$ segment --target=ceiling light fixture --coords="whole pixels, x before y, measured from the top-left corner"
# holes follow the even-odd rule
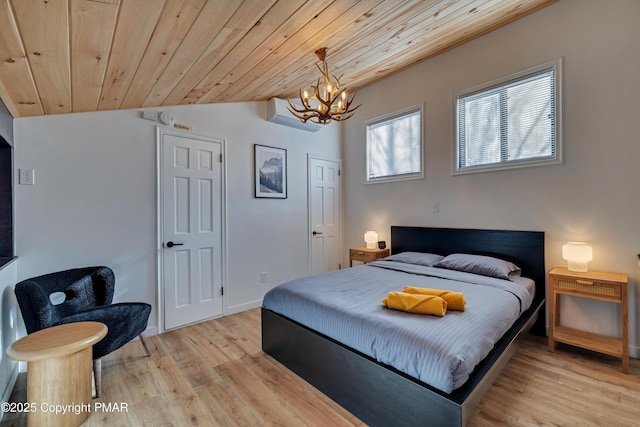
[[[326,59],[328,48],[324,47],[314,51],[322,63],[322,67],[317,63],[315,64],[322,75],[322,79],[318,78],[317,85],[310,85],[314,94],[310,95],[307,90],[300,90],[300,99],[302,106],[295,106],[289,98],[289,111],[304,123],[308,121],[319,124],[327,124],[333,120],[342,121],[350,118],[361,105],[351,108],[351,104],[355,95],[355,90],[350,96],[345,88],[341,90],[339,80],[335,75],[330,76]]]

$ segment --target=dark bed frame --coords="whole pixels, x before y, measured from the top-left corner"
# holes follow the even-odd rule
[[[445,393],[331,339],[270,310],[262,308],[262,349],[267,353],[369,425],[374,426],[463,426],[495,379],[500,373],[516,349],[517,340],[528,331],[541,335],[545,334],[544,315],[537,315],[544,306],[546,272],[544,264],[544,232],[411,227],[391,226],[392,254],[407,251],[436,253],[443,255],[454,253],[469,253],[493,256],[513,262],[522,269],[522,275],[536,282],[536,296],[533,304],[501,338],[490,353],[475,369],[466,383],[449,394]]]

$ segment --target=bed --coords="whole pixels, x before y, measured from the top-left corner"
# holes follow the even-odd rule
[[[463,426],[475,407],[514,352],[517,339],[531,329],[538,334],[544,334],[544,316],[537,316],[544,305],[545,285],[544,246],[544,232],[410,227],[392,226],[391,231],[392,255],[414,252],[439,254],[443,256],[458,253],[490,256],[514,263],[522,269],[521,275],[532,280],[535,293],[511,326],[505,326],[506,332],[485,352],[477,365],[473,361],[470,372],[461,374],[451,383],[420,379],[420,374],[389,361],[388,357],[370,353],[368,345],[360,348],[358,343],[344,344],[340,335],[331,331],[322,333],[323,328],[273,303],[274,298],[266,299],[262,311],[262,349],[369,425],[410,425]],[[391,279],[390,266],[394,262],[382,260],[370,265],[347,270],[334,277],[337,282],[358,272],[363,278],[359,286],[373,280],[372,272],[382,280]],[[421,276],[414,271],[397,273],[413,279],[415,284],[420,284]],[[348,329],[353,329],[358,336],[371,334],[357,330],[360,326],[349,324]],[[374,305],[378,315],[383,316],[386,309],[379,303]],[[335,317],[338,324],[347,324],[336,311]],[[461,288],[470,293],[469,297],[474,297],[471,288]],[[310,312],[316,310],[312,305],[303,309]],[[455,318],[456,314],[448,314],[443,319]],[[317,275],[307,280],[318,280]],[[316,306],[329,305],[321,302]]]

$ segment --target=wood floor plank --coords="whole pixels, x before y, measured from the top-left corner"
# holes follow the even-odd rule
[[[151,356],[147,358],[140,342],[135,341],[103,358],[103,395],[94,404],[127,403],[127,411],[94,412],[82,426],[182,426],[186,425],[219,426],[365,426],[360,420],[260,350],[260,310],[254,309],[147,338]],[[528,336],[480,403],[468,423],[468,427],[519,426],[637,426],[640,416],[640,360],[630,359],[630,374],[622,373],[619,359],[559,344],[555,353],[549,353],[545,338]],[[21,373],[11,398],[13,402],[26,402],[26,375]],[[2,424],[9,426],[26,426],[26,414],[5,413]]]
[[[292,410],[291,406],[276,389],[274,393],[273,383],[264,383],[256,373],[256,364],[255,359],[248,355],[241,360],[242,364],[236,363],[227,363],[220,366],[221,372],[229,378],[229,382],[240,397],[252,410],[256,417],[265,425],[286,425],[288,422],[291,425],[310,425],[305,422],[305,416]]]
[[[254,426],[259,426],[263,425],[256,416],[251,407],[247,405],[233,389],[222,384],[212,384],[198,388],[198,394],[205,403],[213,416],[217,425]]]
[[[258,357],[256,361],[257,368],[256,375],[285,401],[289,405],[293,407],[295,413],[304,413],[308,424],[313,426],[324,425],[341,425],[345,422],[355,426],[364,425],[361,421],[344,409],[334,404],[330,399],[315,388],[300,387],[299,377],[291,371],[281,369],[281,364],[269,357]]]

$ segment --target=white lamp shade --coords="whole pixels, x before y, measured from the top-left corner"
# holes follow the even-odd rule
[[[567,260],[568,264],[568,269],[572,271],[583,272],[587,272],[587,263],[593,260],[593,256],[592,247],[583,242],[569,242],[562,246],[562,253],[563,259]]]
[[[378,233],[374,231],[367,231],[364,235],[364,239],[366,243],[366,247],[369,249],[375,249],[378,241]]]

